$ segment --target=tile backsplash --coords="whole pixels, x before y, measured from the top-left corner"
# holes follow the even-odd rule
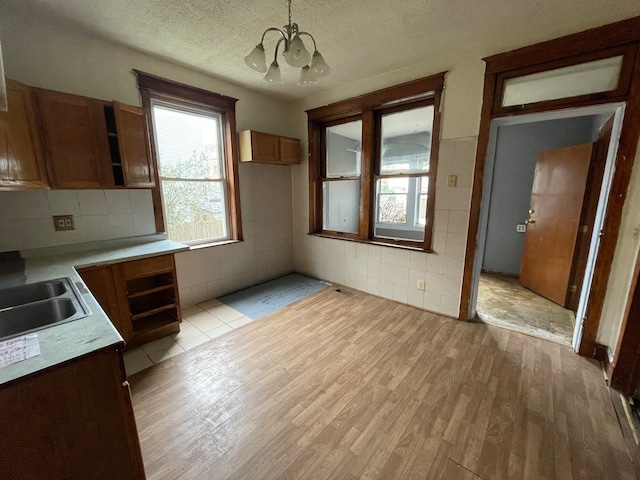
[[[0,252],[38,248],[145,235],[155,233],[155,227],[151,192],[147,190],[63,190],[7,191],[0,192]],[[74,215],[75,230],[67,231],[54,231],[52,215]]]

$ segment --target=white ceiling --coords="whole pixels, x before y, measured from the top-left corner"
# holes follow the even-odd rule
[[[424,63],[443,56],[474,55],[478,58],[583,30],[640,14],[640,0],[299,0],[293,0],[292,11],[293,21],[316,38],[318,49],[332,68],[332,73],[313,86],[296,86],[298,71],[280,61],[286,85],[269,84],[261,79],[263,75],[246,67],[243,59],[259,41],[264,30],[269,27],[282,27],[287,21],[287,0],[2,0],[6,7],[25,11],[33,15],[43,15],[52,22],[63,18],[80,29],[133,48],[287,100],[295,100],[324,90],[374,77],[389,71]],[[265,40],[267,55],[271,54],[276,38],[274,34]]]

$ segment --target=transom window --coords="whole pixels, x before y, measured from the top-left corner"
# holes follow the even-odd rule
[[[413,247],[429,250],[431,245],[437,154],[439,117],[438,112],[444,76],[442,74],[307,112],[312,134],[310,145],[310,232],[336,237]]]

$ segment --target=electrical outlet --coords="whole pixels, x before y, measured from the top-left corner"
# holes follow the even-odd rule
[[[522,233],[526,232],[526,224],[517,224],[517,232]]]
[[[425,280],[423,279],[418,279],[416,288],[419,290],[424,291],[425,289]]]
[[[457,185],[457,176],[455,175],[449,175],[448,178],[448,187],[456,187]]]
[[[54,224],[54,229],[57,231],[64,231],[75,230],[74,222],[73,219],[73,215],[62,215],[58,216],[53,216]]]

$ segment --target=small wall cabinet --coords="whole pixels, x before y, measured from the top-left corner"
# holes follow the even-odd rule
[[[239,132],[240,158],[241,162],[249,162],[286,165],[299,164],[301,152],[300,143],[299,139],[274,135],[266,133],[249,130]]]
[[[7,112],[0,112],[0,190],[25,189],[39,189],[48,188],[48,182],[43,149],[37,124],[36,103],[34,93],[31,87],[7,79],[7,97],[9,108]]]
[[[119,346],[113,346],[89,354],[0,387],[0,437],[3,451],[0,457],[0,470],[4,479],[59,479],[80,480],[101,478],[143,480],[145,476],[143,462],[121,350]]]
[[[45,136],[46,153],[53,187],[72,189],[125,187],[130,188],[155,186],[154,171],[150,153],[147,123],[142,109],[117,102],[108,102],[81,96],[40,89],[38,95]]]
[[[87,286],[127,343],[127,348],[145,343],[180,331],[181,313],[180,309],[174,259],[173,255],[164,255],[146,259],[124,262],[112,265],[93,267],[78,270]]]

